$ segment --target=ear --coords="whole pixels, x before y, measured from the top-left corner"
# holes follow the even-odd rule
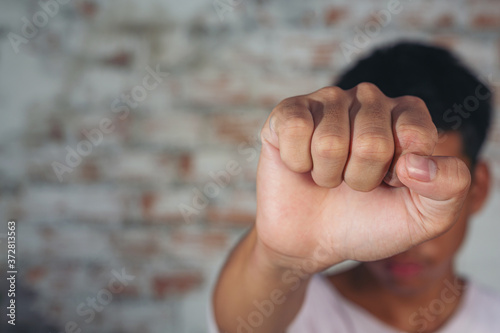
[[[481,210],[488,196],[490,188],[490,181],[491,181],[489,168],[486,162],[479,160],[476,164],[474,171],[473,171],[471,187],[469,193],[470,206],[469,204],[470,213],[472,214],[476,213]]]

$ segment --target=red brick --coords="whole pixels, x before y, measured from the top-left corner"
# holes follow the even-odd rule
[[[249,212],[236,209],[223,209],[211,207],[207,209],[207,213],[206,215],[207,221],[214,225],[222,225],[226,224],[233,225],[241,227],[245,227],[250,225],[255,222],[255,214]]]
[[[182,153],[179,159],[179,166],[180,174],[184,179],[188,178],[192,175],[193,163],[191,154],[187,153]]]
[[[435,23],[435,26],[439,28],[448,28],[452,27],[455,23],[455,18],[453,15],[449,14],[442,14],[442,15],[438,17]]]
[[[198,272],[179,272],[181,273],[161,274],[156,274],[152,279],[152,289],[154,293],[154,297],[158,299],[162,299],[169,296],[171,294],[180,294],[185,293],[191,291],[200,286],[203,281],[202,275]]]
[[[491,29],[500,28],[500,14],[493,14],[481,13],[483,14],[479,14],[472,19],[471,25],[476,28],[483,29]]]
[[[171,239],[174,246],[190,246],[197,245],[201,246],[205,250],[224,249],[228,243],[228,235],[224,233],[220,232],[215,232],[211,231],[207,232],[195,233],[178,230],[171,235]]]
[[[51,119],[50,126],[50,131],[49,135],[50,139],[56,142],[62,142],[64,138],[63,127],[63,126],[60,120],[56,119]]]
[[[153,205],[156,200],[156,196],[154,193],[150,192],[144,192],[142,196],[141,201],[142,213],[144,217],[144,218],[149,219],[151,216],[151,209]]]
[[[413,13],[409,14],[403,15],[405,16],[400,19],[403,21],[406,26],[416,28],[421,26],[425,26],[424,21],[422,16],[417,13]]]
[[[109,238],[110,244],[120,252],[137,257],[144,255],[150,256],[150,255],[159,253],[158,234],[147,228],[141,228],[139,229],[130,229],[112,233]]]
[[[329,43],[327,44],[321,44],[314,47],[313,51],[312,64],[313,68],[329,68],[331,65],[333,55],[339,46],[335,43]]]
[[[130,52],[120,51],[104,59],[103,60],[103,64],[112,66],[121,67],[127,67],[131,65],[133,59],[133,55]]]
[[[328,26],[337,24],[340,21],[348,16],[347,10],[344,8],[330,8],[325,11],[324,17],[325,25]]]
[[[40,266],[36,266],[34,267],[29,269],[27,273],[26,279],[28,283],[32,284],[36,284],[47,275],[47,268]]]
[[[457,37],[453,35],[438,35],[431,41],[435,44],[439,46],[451,49],[455,48],[458,42]]]
[[[101,179],[100,176],[100,171],[98,167],[94,162],[90,161],[85,161],[79,170],[81,171],[81,176],[82,180],[87,181],[97,181]]]
[[[97,12],[98,10],[98,6],[96,2],[88,0],[83,0],[85,1],[78,2],[77,5],[78,10],[86,17],[89,18],[93,17]]]
[[[207,278],[215,275],[214,270],[238,235],[255,221],[255,179],[258,154],[247,162],[248,155],[238,151],[239,144],[246,143],[258,153],[259,145],[248,138],[257,134],[274,106],[284,98],[314,91],[329,83],[347,65],[338,43],[353,41],[354,27],[363,28],[376,11],[387,8],[387,1],[361,1],[337,5],[327,2],[292,4],[284,11],[268,0],[236,9],[222,23],[210,4],[203,8],[192,7],[180,16],[181,6],[171,6],[167,16],[177,19],[165,26],[152,13],[165,22],[160,8],[147,5],[118,12],[128,23],[118,22],[113,16],[96,34],[90,29],[84,46],[77,39],[70,43],[73,50],[64,63],[79,65],[66,68],[51,60],[36,74],[36,56],[24,66],[13,64],[22,79],[10,82],[23,97],[16,100],[11,88],[5,93],[7,110],[12,117],[23,113],[11,108],[28,107],[27,115],[12,122],[12,138],[21,129],[21,140],[7,140],[0,145],[0,172],[7,181],[8,190],[0,193],[0,216],[14,216],[19,219],[20,234],[28,241],[19,246],[22,257],[40,258],[40,262],[26,262],[25,279],[39,294],[42,311],[53,309],[54,320],[65,322],[76,316],[76,303],[94,295],[109,283],[111,268],[124,267],[137,278],[89,323],[82,326],[82,331],[154,332],[174,319],[179,326],[172,330],[204,331],[203,320],[197,319],[197,297],[208,292]],[[420,36],[455,50],[480,73],[493,73],[497,82],[500,51],[497,0],[467,0],[459,6],[434,0],[403,3],[403,9],[362,51],[363,55],[380,42],[409,34]],[[66,144],[74,145],[83,138],[80,130],[97,128],[102,117],[113,119],[114,131],[105,135],[101,144],[60,184],[51,167],[51,161],[64,161]],[[223,170],[230,159],[237,160],[243,170],[193,219],[194,223],[186,224],[179,210],[179,203],[192,204],[194,187],[201,188],[212,180],[207,173]],[[145,74],[143,60],[173,72],[122,121],[111,112],[111,101],[141,82]],[[65,45],[65,34],[56,27],[29,42],[37,55],[49,54]],[[495,124],[484,156],[490,159],[496,192],[500,190],[500,127]],[[100,6],[94,1],[79,1],[76,9],[86,25],[98,23]],[[242,20],[256,21],[257,29],[246,31]],[[67,89],[63,103],[54,95],[62,85]],[[141,38],[130,30],[155,32]],[[139,40],[155,48],[136,47]],[[37,91],[21,82],[33,83],[42,90]],[[59,78],[76,77],[69,85]],[[7,62],[20,57],[9,56]],[[495,106],[500,107],[498,93]]]
[[[215,131],[215,135],[222,141],[229,141],[238,144],[247,141],[249,137],[258,132],[266,119],[259,113],[255,114],[251,114],[252,110],[247,112],[233,115],[229,114],[222,114],[214,115],[211,120],[211,130]]]

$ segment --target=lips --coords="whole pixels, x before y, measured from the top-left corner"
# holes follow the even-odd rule
[[[416,262],[389,262],[386,266],[387,270],[391,272],[394,276],[403,277],[412,277],[420,274],[424,268],[425,267],[421,264]]]

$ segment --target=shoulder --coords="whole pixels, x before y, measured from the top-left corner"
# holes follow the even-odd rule
[[[466,315],[469,322],[473,323],[472,327],[477,327],[477,332],[492,332],[490,331],[500,332],[500,293],[475,282],[469,282],[467,299],[464,305],[463,314]]]
[[[309,301],[308,304],[317,304],[323,307],[325,302],[331,306],[336,307],[344,305],[344,299],[339,293],[335,286],[329,281],[328,277],[322,274],[317,274],[312,277],[309,285],[307,291],[306,297],[306,301]]]
[[[469,288],[470,296],[470,301],[474,307],[479,309],[488,313],[493,313],[500,319],[500,292],[496,291],[481,285],[475,282],[470,282]]]
[[[339,315],[342,306],[342,301],[333,287],[323,275],[317,274],[312,277],[309,283],[303,304],[299,312],[289,327],[289,333],[302,332],[330,332],[333,327],[340,333],[349,332],[344,322],[346,318]]]
[[[311,310],[316,311],[315,307],[323,308],[326,303],[330,307],[336,303],[339,302],[339,298],[337,296],[337,292],[324,276],[320,274],[315,274],[311,279],[309,283],[303,305],[303,310]]]
[[[391,328],[380,322],[363,309],[345,299],[328,278],[321,274],[312,277],[308,287],[302,307],[289,328],[288,332],[291,333],[313,332],[318,333],[341,333],[362,332],[381,333],[394,332]]]

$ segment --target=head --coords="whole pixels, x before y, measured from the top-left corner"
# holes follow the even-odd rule
[[[440,135],[440,139],[435,149],[434,155],[459,157],[468,165],[472,176],[472,183],[458,221],[449,231],[406,252],[384,260],[364,264],[369,271],[384,285],[397,292],[412,293],[431,287],[453,272],[454,259],[465,237],[470,217],[481,209],[486,199],[489,188],[490,178],[487,164],[479,158],[479,154],[486,137],[490,122],[492,93],[489,88],[447,50],[437,47],[411,42],[404,42],[379,49],[360,61],[344,73],[334,85],[347,90],[362,82],[371,82],[378,86],[383,93],[389,97],[397,97],[405,95],[417,96],[425,102]]]

